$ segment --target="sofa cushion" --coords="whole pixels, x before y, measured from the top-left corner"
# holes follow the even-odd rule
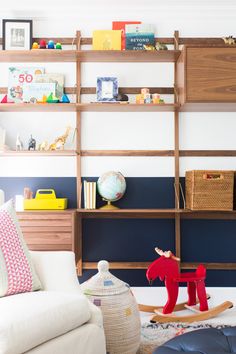
[[[0,354],[19,354],[31,349],[51,339],[61,335],[82,325],[90,319],[90,309],[87,300],[84,295],[67,293],[39,291],[39,292],[24,293],[2,298],[0,300]]]
[[[41,288],[41,285],[33,266],[28,249],[24,240],[17,218],[16,213],[13,207],[12,201],[11,200],[0,207],[0,297],[26,292],[37,290]]]

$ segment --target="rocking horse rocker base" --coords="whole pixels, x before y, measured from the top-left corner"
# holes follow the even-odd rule
[[[206,294],[205,286],[206,270],[204,266],[200,265],[195,272],[184,273],[180,273],[178,263],[179,259],[173,255],[171,251],[164,252],[156,247],[156,251],[161,257],[153,262],[149,267],[146,274],[150,284],[158,277],[163,281],[164,280],[168,295],[168,299],[164,307],[156,306],[139,305],[140,311],[149,312],[153,312],[156,314],[151,317],[151,322],[159,322],[163,323],[168,322],[193,322],[206,320],[216,316],[225,310],[233,307],[233,302],[227,301],[213,308],[209,309],[207,300],[209,299],[209,295]],[[176,304],[179,288],[179,283],[187,283],[188,297],[188,301],[180,304]],[[193,314],[180,316],[173,313],[173,311],[178,311],[185,310],[188,309],[194,312]],[[198,307],[195,306],[199,303]]]

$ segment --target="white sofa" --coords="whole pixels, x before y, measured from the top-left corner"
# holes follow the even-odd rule
[[[31,252],[35,267],[43,287],[43,291],[21,294],[5,297],[0,299],[0,354],[19,354],[23,353],[32,354],[106,354],[105,339],[103,328],[102,317],[100,310],[97,307],[90,303],[82,293],[76,276],[74,254],[71,252]]]

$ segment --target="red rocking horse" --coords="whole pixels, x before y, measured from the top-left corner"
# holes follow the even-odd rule
[[[206,268],[202,265],[198,266],[195,272],[183,273],[179,273],[179,263],[180,259],[175,256],[171,251],[167,251],[163,252],[160,248],[155,248],[155,250],[161,257],[155,260],[147,269],[146,276],[150,284],[158,277],[165,282],[165,286],[167,290],[168,299],[164,307],[156,306],[139,305],[140,311],[150,312],[154,312],[157,314],[150,320],[153,322],[167,322],[171,321],[176,322],[189,322],[208,319],[229,308],[233,307],[232,303],[228,301],[224,302],[224,303],[209,310],[208,305],[207,296],[205,288]],[[187,303],[176,305],[179,289],[179,283],[187,283],[188,300]],[[187,308],[195,312],[198,312],[190,316],[176,316],[172,314],[172,312],[182,310]],[[199,301],[199,309],[194,307]],[[158,312],[162,309],[162,313]]]

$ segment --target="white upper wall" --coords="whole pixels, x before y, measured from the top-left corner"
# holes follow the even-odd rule
[[[9,2],[1,2],[1,18],[33,19],[33,34],[37,37],[73,37],[77,30],[81,30],[83,37],[91,36],[94,29],[110,29],[113,20],[140,20],[145,23],[153,23],[156,29],[156,36],[166,37],[173,36],[174,30],[179,30],[182,37],[221,37],[229,35],[235,35],[236,1],[230,0],[167,0],[163,1],[153,0],[85,0],[50,1],[42,0],[37,2],[30,0],[19,1],[13,0]],[[84,113],[82,120],[82,149],[173,149],[173,113]],[[180,120],[180,141],[181,149],[236,149],[236,141],[234,137],[236,130],[236,113],[182,113]],[[82,65],[82,86],[96,86],[96,76],[117,76],[121,86],[173,86],[173,64],[115,64],[88,63]],[[57,136],[62,134],[68,124],[75,126],[75,113],[45,113],[43,117],[39,114],[0,113],[0,123],[8,130],[8,142],[14,145],[14,137],[19,131],[26,142],[31,132],[38,141],[44,138],[51,141]],[[102,158],[83,158],[83,176],[98,175],[107,170],[118,169],[127,176],[174,176],[173,158],[132,158],[132,161],[127,158]],[[50,164],[48,158],[37,159],[37,168],[30,168],[29,160],[25,158],[17,165],[17,172],[14,171],[15,160],[7,159],[0,161],[0,176],[12,176],[17,175],[34,176],[43,175],[52,176],[75,175],[75,158],[57,158]],[[236,169],[236,158],[182,158],[180,163],[181,175],[184,175],[186,169],[203,168]],[[75,84],[75,64],[59,64],[45,64],[47,73],[59,71],[65,74],[67,87]],[[7,86],[7,64],[0,64],[0,86]],[[61,169],[66,166],[66,172]]]

